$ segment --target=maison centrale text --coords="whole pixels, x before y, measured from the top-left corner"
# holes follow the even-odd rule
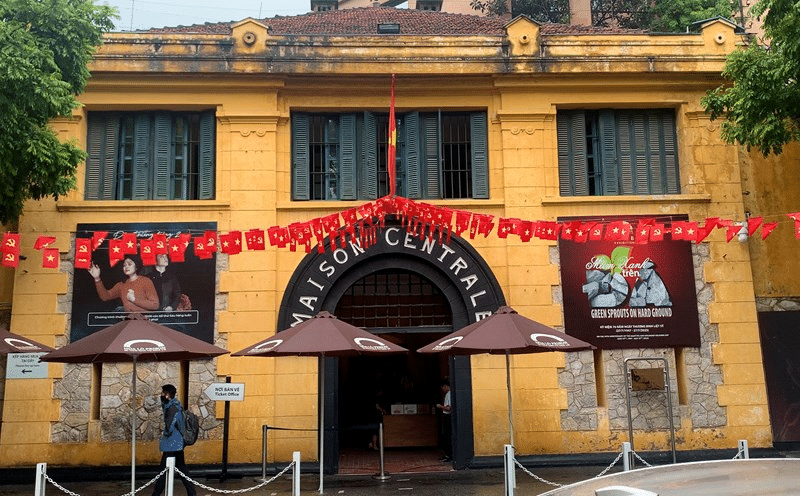
[[[382,233],[375,244],[366,249],[356,239],[349,242],[347,248],[338,248],[321,256],[314,271],[316,275],[311,275],[301,282],[304,288],[296,302],[308,312],[292,312],[292,327],[320,312],[324,296],[338,277],[361,258],[367,258],[370,251],[381,251],[388,253],[402,253],[413,252],[446,273],[458,286],[465,300],[471,304],[472,314],[476,321],[489,316],[492,312],[481,307],[482,299],[488,294],[480,272],[471,265],[475,262],[469,255],[459,253],[460,248],[439,242],[437,238],[419,237],[398,227],[387,227]],[[294,310],[299,307],[295,303]]]

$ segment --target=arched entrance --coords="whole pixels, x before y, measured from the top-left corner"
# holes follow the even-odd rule
[[[415,350],[440,336],[465,326],[490,314],[505,302],[501,288],[485,261],[463,238],[452,236],[449,243],[439,243],[437,239],[421,238],[398,224],[379,228],[375,244],[366,249],[355,243],[322,253],[314,252],[306,256],[296,269],[286,289],[278,315],[278,330],[287,329],[325,309],[350,323],[390,338],[413,352],[401,362],[384,361],[379,367],[376,361],[329,358],[325,360],[325,471],[332,474],[338,471],[339,442],[355,442],[353,437],[340,434],[346,424],[356,422],[357,412],[339,406],[348,397],[358,393],[354,379],[370,372],[388,374],[393,366],[400,372],[415,365],[422,367],[424,375],[411,382],[423,384],[415,397],[427,401],[443,375],[449,375],[454,413],[452,418],[454,460],[457,468],[464,468],[474,456],[470,357],[420,357]]]

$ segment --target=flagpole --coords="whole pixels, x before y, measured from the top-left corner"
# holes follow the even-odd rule
[[[390,197],[395,197],[396,193],[396,137],[397,133],[395,115],[395,99],[394,88],[396,75],[392,74],[391,84],[390,105],[388,135],[388,150],[387,165],[389,177],[389,187]]]

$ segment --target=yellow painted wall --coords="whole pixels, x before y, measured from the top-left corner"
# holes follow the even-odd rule
[[[744,216],[739,149],[723,143],[697,103],[735,43],[731,27],[715,22],[702,34],[671,36],[542,37],[536,24],[521,20],[509,24],[510,54],[503,54],[502,38],[453,37],[437,41],[412,37],[375,43],[371,37],[280,40],[251,20],[238,25],[231,36],[112,34],[93,64],[93,76],[73,118],[56,122],[60,136],[85,141],[87,112],[95,110],[176,109],[217,109],[217,189],[214,201],[167,202],[157,201],[83,201],[83,168],[79,171],[78,190],[59,201],[29,202],[20,229],[26,247],[40,234],[54,235],[65,262],[72,262],[72,237],[78,223],[216,221],[221,232],[288,224],[348,209],[361,202],[291,202],[290,197],[290,111],[386,110],[390,74],[397,73],[397,112],[412,109],[487,109],[491,199],[441,201],[436,204],[482,213],[533,220],[552,220],[562,216],[688,214],[693,221],[715,216],[738,219]],[[676,108],[683,194],[657,197],[559,197],[555,118],[557,108],[601,108],[635,106]],[[727,411],[728,425],[713,429],[695,429],[683,410],[678,449],[733,448],[738,439],[748,439],[753,448],[771,444],[758,338],[750,254],[746,246],[727,242],[719,231],[707,239],[711,257],[700,275],[716,289],[709,314],[720,335],[711,352],[725,379],[716,392]],[[219,357],[216,374],[246,384],[247,400],[232,404],[230,463],[256,463],[261,461],[261,426],[265,424],[313,430],[317,425],[317,360],[310,358],[267,359]],[[89,443],[50,443],[51,423],[59,421],[60,405],[52,397],[53,380],[59,378],[64,366],[51,364],[50,379],[6,381],[0,448],[0,467],[27,466],[43,461],[56,465],[126,465],[129,461],[128,443],[102,443],[91,425]],[[610,429],[607,410],[598,406],[598,428],[591,431],[562,431],[559,415],[567,406],[567,391],[558,383],[563,354],[512,356],[515,435],[520,454],[616,451],[628,433]],[[233,352],[273,334],[282,295],[303,254],[270,248],[229,257],[228,270],[218,273],[219,293],[227,297],[218,315],[216,335]],[[533,239],[530,243],[493,236],[469,240],[494,272],[511,307],[550,326],[563,326],[563,308],[552,296],[559,285],[559,269],[551,260],[556,243]],[[64,345],[68,316],[59,303],[70,291],[70,273],[41,268],[35,252],[16,269],[12,330],[49,344]],[[476,356],[472,360],[475,455],[499,455],[508,438],[504,357]],[[288,460],[299,449],[305,461],[317,458],[315,432],[271,431],[269,439],[270,461]],[[186,452],[189,464],[219,462],[221,441],[209,440]],[[666,447],[669,433],[637,433],[637,447]],[[159,457],[155,441],[145,441],[138,447],[138,463],[156,463]],[[260,42],[249,48],[241,43],[242,34],[255,30]],[[278,53],[292,53],[291,62],[257,56]],[[466,64],[462,56],[466,47],[477,60]],[[547,61],[529,46],[544,47]]]

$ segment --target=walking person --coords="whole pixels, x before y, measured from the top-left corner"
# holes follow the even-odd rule
[[[166,466],[167,457],[175,457],[175,468],[188,476],[184,456],[184,444],[182,432],[184,425],[184,414],[180,403],[176,396],[177,391],[174,385],[168,384],[162,386],[161,400],[165,424],[159,447],[162,454],[159,471],[163,470]],[[196,496],[196,491],[193,483],[176,472],[176,477],[182,481],[188,496]],[[156,481],[152,496],[160,496],[165,489],[166,481],[166,473]]]
[[[452,462],[452,423],[451,419],[452,409],[450,387],[450,383],[448,378],[444,378],[441,383],[441,390],[444,395],[442,403],[436,405],[436,408],[442,411],[442,439],[441,443],[444,454],[440,461],[448,462]]]

